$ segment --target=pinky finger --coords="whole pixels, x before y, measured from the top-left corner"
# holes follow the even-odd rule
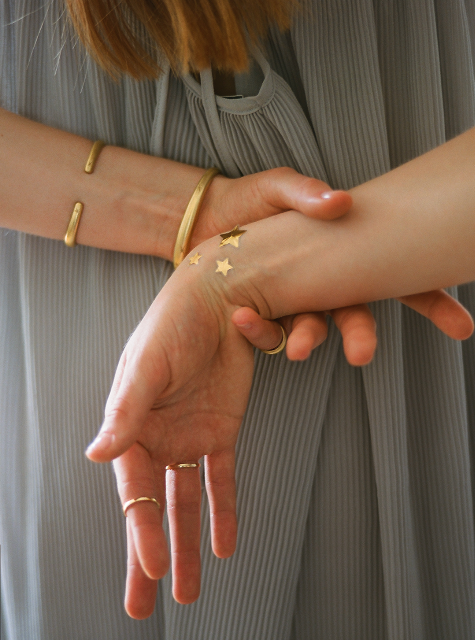
[[[443,290],[436,290],[428,292],[402,297],[399,301],[424,316],[431,320],[434,325],[451,338],[458,340],[463,340],[468,338],[472,335],[474,328],[474,322],[469,312],[455,299]]]

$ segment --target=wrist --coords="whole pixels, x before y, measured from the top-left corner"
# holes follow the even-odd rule
[[[221,174],[217,174],[212,180],[205,195],[201,204],[191,237],[190,244],[190,250],[216,235],[225,231],[223,227],[225,224],[223,213],[229,206],[227,199],[228,190],[232,179],[226,177]]]
[[[187,202],[204,171],[200,168],[108,145],[103,150],[94,176],[86,176],[89,180],[83,180],[82,187],[86,192],[84,196],[85,208],[78,236],[78,243],[119,251],[159,256],[171,260],[177,233]]]

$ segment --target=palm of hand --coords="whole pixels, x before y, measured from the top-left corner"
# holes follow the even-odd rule
[[[200,335],[188,338],[182,334],[173,358],[170,381],[167,387],[155,400],[137,441],[158,461],[165,465],[187,461],[195,461],[206,455],[214,454],[219,451],[233,449],[236,443],[239,427],[246,408],[253,372],[253,352],[248,342],[233,327],[228,327],[226,335],[218,341],[209,330]]]
[[[220,307],[208,292],[190,295],[190,288],[180,297],[175,286],[172,297],[164,287],[159,302],[154,303],[134,333],[124,352],[106,409],[105,431],[114,434],[116,447],[125,452],[114,463],[122,503],[141,496],[155,497],[163,507],[159,510],[151,503],[141,503],[128,510],[129,561],[126,608],[133,617],[143,617],[153,610],[156,579],[161,578],[168,568],[168,551],[161,523],[166,494],[171,540],[175,598],[181,602],[189,602],[198,598],[200,578],[200,520],[201,484],[198,469],[165,470],[166,465],[184,462],[194,462],[206,455],[206,482],[210,505],[213,548],[218,557],[227,557],[234,552],[236,537],[234,452],[240,426],[246,407],[253,374],[253,348],[231,323],[220,320]]]

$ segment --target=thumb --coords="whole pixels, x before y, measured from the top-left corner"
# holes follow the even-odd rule
[[[352,197],[348,192],[340,190],[333,190],[323,181],[303,175],[288,167],[284,167],[254,174],[257,191],[266,202],[280,211],[295,210],[310,217],[329,220],[337,218],[347,213],[352,205]]]
[[[138,439],[155,401],[158,395],[168,382],[166,366],[162,372],[151,371],[151,358],[143,354],[141,358],[136,358],[127,363],[127,352],[124,352],[106,405],[104,422],[98,434],[86,451],[87,458],[95,462],[108,462],[122,454]]]

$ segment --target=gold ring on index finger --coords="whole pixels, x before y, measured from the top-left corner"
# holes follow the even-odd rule
[[[280,326],[282,333],[282,339],[280,343],[276,348],[269,350],[267,350],[261,349],[262,352],[266,354],[272,355],[276,354],[280,352],[285,348],[287,341],[287,334],[284,328],[281,324],[278,325]]]

